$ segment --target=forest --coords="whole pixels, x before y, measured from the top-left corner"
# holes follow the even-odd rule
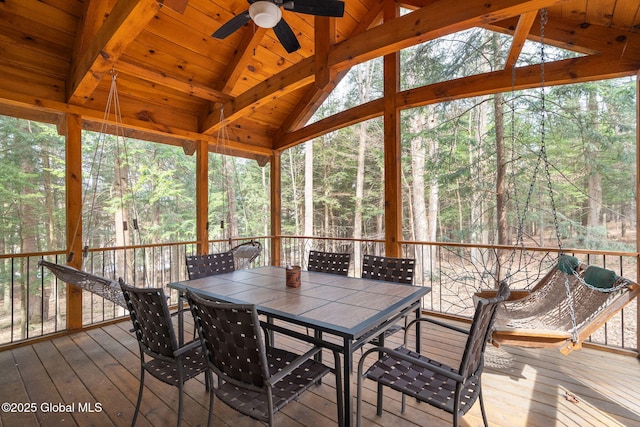
[[[627,78],[580,84],[542,88],[453,101],[402,111],[403,230],[404,240],[512,244],[521,239],[534,246],[563,246],[596,249],[635,251],[636,79]],[[180,147],[119,138],[104,132],[83,133],[84,233],[89,247],[188,241],[195,240],[195,157],[186,155]],[[330,133],[282,152],[282,234],[340,238],[379,239],[384,237],[384,179],[382,119],[374,119]],[[52,125],[0,116],[0,253],[14,254],[65,249],[64,140]],[[219,154],[210,155],[210,239],[269,235],[269,167],[261,167],[254,161],[225,155],[224,139]],[[509,43],[499,34],[476,28],[401,51],[402,89],[498,68],[505,60]],[[314,116],[314,121],[382,96],[382,61],[378,59],[354,67]],[[571,52],[528,42],[519,63],[539,63],[544,74],[544,59],[576,55]],[[119,237],[116,218],[123,217],[140,225]]]

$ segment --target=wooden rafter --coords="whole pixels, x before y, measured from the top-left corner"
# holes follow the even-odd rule
[[[325,88],[320,88],[315,85],[310,85],[299,102],[281,126],[279,130],[274,137],[275,140],[282,138],[284,134],[297,129],[305,124],[323,103],[338,83],[345,77],[349,70],[348,69],[337,73],[331,82]],[[383,0],[378,0],[375,4],[370,6],[368,12],[354,30],[352,34],[357,34],[365,31],[379,19],[382,11]]]
[[[252,31],[245,32],[239,45],[233,54],[228,60],[225,74],[220,78],[220,82],[217,88],[220,92],[227,94],[231,92],[244,71],[259,44],[266,32],[266,28],[259,27],[251,23]]]
[[[187,93],[196,97],[215,102],[226,102],[232,99],[231,96],[225,94],[220,91],[211,88],[205,85],[190,81],[185,81],[176,77],[169,76],[169,75],[151,70],[147,67],[140,66],[124,61],[116,61],[113,65],[116,72],[121,72],[148,81],[182,92]]]
[[[518,24],[515,29],[511,46],[510,51],[505,63],[505,69],[511,69],[516,63],[519,57],[523,47],[527,39],[537,15],[537,11],[533,11],[521,15],[518,21]]]
[[[67,99],[69,103],[82,104],[89,98],[104,76],[111,68],[114,61],[118,59],[126,48],[145,27],[161,6],[156,0],[119,0],[86,49],[72,65],[70,75],[67,81]]]

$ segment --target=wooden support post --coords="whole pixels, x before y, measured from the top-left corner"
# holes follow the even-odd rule
[[[636,253],[640,251],[640,197],[638,197],[640,188],[640,88],[638,84],[640,80],[640,70],[636,74]],[[636,300],[636,342],[640,343],[640,321],[640,296]],[[640,283],[640,257],[636,256],[636,283]]]
[[[208,170],[209,154],[207,141],[203,140],[199,140],[196,144],[196,230],[197,254],[200,255],[208,253],[209,230],[208,199],[209,189]]]
[[[384,151],[385,201],[385,256],[398,257],[402,254],[399,242],[402,238],[401,153],[400,122],[399,110],[396,105],[396,95],[399,90],[399,51],[384,56]],[[385,2],[383,9],[385,21],[394,19],[399,13],[397,2]]]
[[[73,259],[68,264],[75,268],[81,269],[83,257],[82,252],[82,244],[83,240],[82,229],[82,144],[81,135],[82,127],[80,115],[66,114],[64,128],[66,140],[66,231],[67,252],[74,254]],[[67,311],[67,329],[73,330],[82,328],[82,288],[68,284],[66,301]]]
[[[271,246],[271,265],[276,266],[280,266],[281,262],[281,192],[281,151],[276,151],[271,159],[271,178],[271,196],[271,233],[272,237]]]

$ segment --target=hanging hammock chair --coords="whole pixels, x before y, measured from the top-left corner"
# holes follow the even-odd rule
[[[247,268],[251,263],[255,261],[260,254],[262,250],[262,244],[259,242],[254,240],[250,240],[252,241],[244,242],[230,249],[234,256],[235,270]]]
[[[598,266],[581,263],[577,258],[564,254],[549,170],[550,166],[545,147],[545,120],[546,116],[544,86],[544,26],[546,22],[546,9],[541,9],[541,102],[542,108],[540,150],[518,229],[517,243],[510,262],[514,262],[517,246],[524,248],[523,234],[524,217],[533,194],[533,187],[541,165],[546,175],[559,252],[558,262],[542,279],[526,290],[511,290],[509,299],[499,306],[491,339],[495,345],[508,344],[524,347],[557,347],[564,355],[582,347],[583,342],[587,339],[640,293],[640,288],[637,283],[617,275],[612,271]],[[475,293],[475,298],[489,298],[498,291],[492,290]],[[515,122],[512,117],[512,138],[515,133],[513,127]],[[505,281],[513,277],[507,272]]]
[[[43,260],[41,260],[38,266],[45,267],[61,281],[71,284],[104,298],[126,309],[127,307],[120,286],[117,281],[86,272],[75,268],[69,265],[62,265]],[[112,108],[115,119],[116,127],[115,135],[116,141],[125,139],[122,124],[122,119],[116,82],[117,74],[113,71],[110,91],[104,114],[104,118],[100,135],[106,135],[106,128]],[[93,214],[97,187],[97,179],[90,179],[96,186],[93,191],[93,197],[89,201],[88,194],[88,184],[84,191],[83,198],[83,204],[89,204],[88,211]],[[93,178],[93,166],[97,165],[96,175],[99,175],[103,157],[98,158],[97,153],[99,146],[104,145],[104,138],[101,138],[95,153],[90,174]],[[124,220],[122,225],[123,241],[127,241],[124,236],[129,226]],[[137,217],[132,220],[133,230],[139,233]],[[85,244],[82,255],[83,261],[88,255],[89,247]],[[74,258],[75,254],[71,251],[67,257],[67,263],[71,263]],[[128,268],[126,256],[123,261],[125,273]],[[90,216],[87,228],[91,229],[93,220]],[[80,226],[80,219],[76,227]],[[126,146],[124,152],[126,157]],[[137,211],[134,205],[133,210]],[[122,204],[122,195],[120,197]]]
[[[524,347],[547,348],[558,348],[564,355],[581,348],[584,341],[636,297],[640,292],[640,285],[623,277],[618,277],[613,271],[592,265],[580,264],[576,258],[562,255],[558,264],[553,268],[530,290],[512,290],[510,298],[499,306],[496,315],[495,327],[491,339],[495,346],[506,344]],[[487,298],[496,292],[492,290],[477,292],[476,297]]]
[[[39,266],[48,268],[60,281],[72,284],[106,299],[126,309],[127,308],[119,282],[98,276],[79,270],[67,265],[60,265],[44,260],[40,260]]]

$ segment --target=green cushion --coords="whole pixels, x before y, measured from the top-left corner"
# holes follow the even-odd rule
[[[568,274],[572,274],[579,265],[579,261],[576,257],[567,255],[560,255],[558,262],[558,269],[563,272]]]
[[[602,288],[611,288],[617,279],[618,277],[616,273],[610,270],[595,266],[591,265],[585,270],[584,277],[584,281],[590,285],[595,287]]]

